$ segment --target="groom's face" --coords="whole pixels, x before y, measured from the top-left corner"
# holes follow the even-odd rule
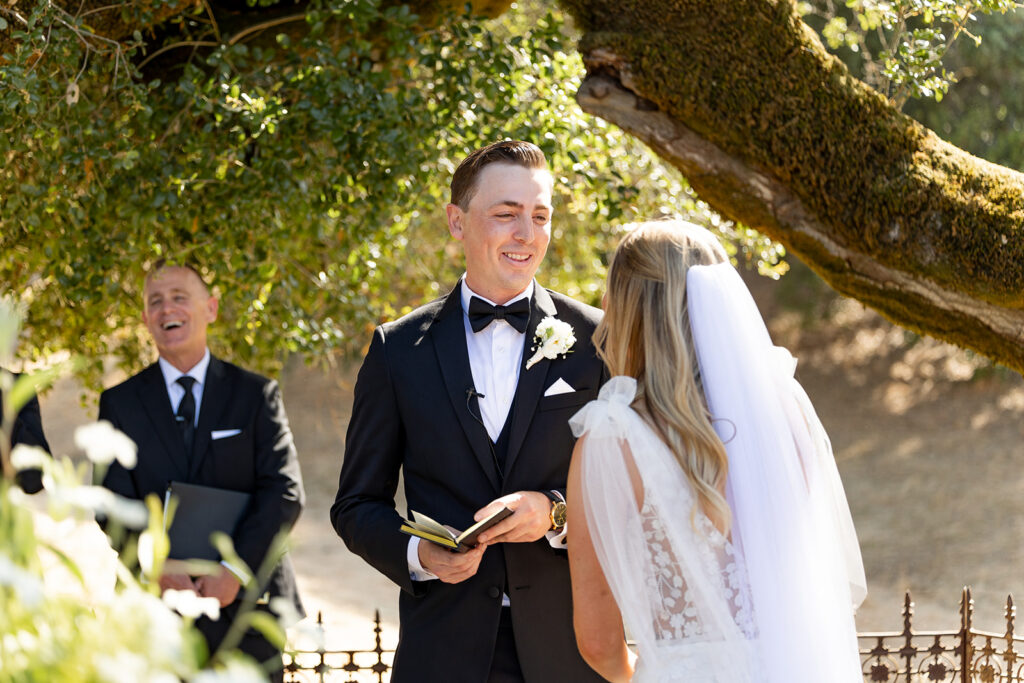
[[[550,239],[551,201],[553,182],[551,174],[545,169],[534,169],[506,163],[495,163],[485,167],[478,176],[475,191],[464,208],[450,203],[447,207],[449,227],[452,237],[462,242],[466,262],[467,284],[475,292],[499,304],[503,304],[523,291],[531,282],[545,254]]]

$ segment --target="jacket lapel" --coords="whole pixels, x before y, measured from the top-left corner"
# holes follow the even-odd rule
[[[164,446],[169,457],[170,465],[174,472],[173,479],[184,480],[188,475],[188,462],[185,452],[182,435],[176,424],[165,381],[158,364],[154,363],[142,372],[142,381],[139,387],[139,400],[155,432]]]
[[[213,426],[219,424],[228,405],[228,401],[233,389],[229,385],[224,363],[211,355],[204,383],[199,419],[194,441],[194,447],[189,475],[189,480],[193,481],[200,470],[209,449]]]
[[[520,450],[542,394],[550,363],[549,359],[543,358],[527,371],[526,363],[533,354],[534,340],[539,323],[547,316],[556,316],[557,310],[548,292],[535,282],[530,321],[526,332],[524,352],[516,390],[512,405],[512,421],[505,467],[505,475],[510,472]]]
[[[455,413],[465,433],[473,452],[495,490],[500,490],[499,474],[495,465],[490,439],[482,422],[477,399],[469,396],[469,389],[474,387],[466,340],[461,301],[461,281],[448,296],[432,323],[429,331],[440,368],[445,387]]]

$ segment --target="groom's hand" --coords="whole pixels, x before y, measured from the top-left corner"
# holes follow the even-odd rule
[[[481,545],[489,545],[507,542],[532,542],[544,537],[546,533],[551,527],[551,501],[545,494],[535,491],[520,491],[497,499],[476,512],[474,516],[476,521],[482,520],[504,507],[511,509],[513,514],[490,529],[480,534],[478,541]]]
[[[439,578],[442,582],[454,584],[461,582],[475,575],[486,546],[480,543],[474,548],[464,553],[457,553],[449,551],[431,542],[421,541],[418,545],[418,556],[421,567]]]

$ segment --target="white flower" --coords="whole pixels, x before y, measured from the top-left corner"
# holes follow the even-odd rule
[[[213,670],[205,670],[201,671],[191,679],[191,683],[265,683],[267,679],[263,671],[248,659],[232,658],[224,667]]]
[[[526,365],[527,371],[543,358],[554,359],[569,353],[576,340],[573,328],[567,323],[552,316],[547,316],[539,323],[534,340],[536,344],[534,354],[528,361]]]
[[[31,609],[38,605],[43,600],[43,585],[39,578],[12,562],[6,554],[0,554],[0,586],[8,586],[12,587],[20,602]]]
[[[46,451],[36,446],[30,446],[23,444],[18,444],[13,449],[10,456],[11,464],[16,470],[21,470],[35,468],[42,468],[46,462],[50,459]]]
[[[137,557],[140,568],[144,576],[152,576],[153,572],[153,563],[155,551],[153,535],[148,531],[144,531],[139,536],[137,546]]]
[[[270,610],[278,616],[278,621],[283,629],[287,629],[302,621],[303,617],[296,609],[293,602],[289,599],[279,596],[271,599],[269,603]]]
[[[108,605],[109,620],[111,624],[117,624],[123,633],[131,633],[130,639],[119,642],[130,643],[132,648],[141,652],[154,666],[177,672],[181,679],[190,667],[190,650],[186,646],[182,631],[182,618],[174,612],[160,599],[136,587],[129,587],[122,592],[115,594]]]
[[[147,675],[150,669],[150,663],[142,654],[127,651],[119,651],[112,655],[104,652],[97,653],[94,659],[95,670],[107,683],[132,683],[143,680],[148,680]]]
[[[76,446],[84,451],[89,460],[96,464],[108,465],[115,459],[124,467],[130,469],[136,466],[137,460],[137,446],[129,437],[122,432],[114,428],[110,422],[102,420],[97,422],[79,427],[75,433],[75,440]]]
[[[209,597],[201,597],[193,591],[170,589],[163,592],[163,600],[166,605],[186,618],[195,619],[204,614],[214,621],[220,618],[220,605],[217,598]]]
[[[65,505],[101,514],[121,522],[124,526],[135,529],[144,528],[148,522],[148,510],[142,501],[124,498],[100,486],[75,485],[69,486],[56,484],[51,478],[44,478],[44,484],[48,491],[51,503],[55,506]]]

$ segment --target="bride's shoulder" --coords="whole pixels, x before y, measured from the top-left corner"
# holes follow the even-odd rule
[[[589,402],[570,419],[570,425],[575,436],[579,437],[595,431],[616,433],[623,432],[632,426],[637,415],[631,406],[636,395],[637,382],[635,378],[624,376],[616,376],[609,379],[602,387],[597,398]]]

